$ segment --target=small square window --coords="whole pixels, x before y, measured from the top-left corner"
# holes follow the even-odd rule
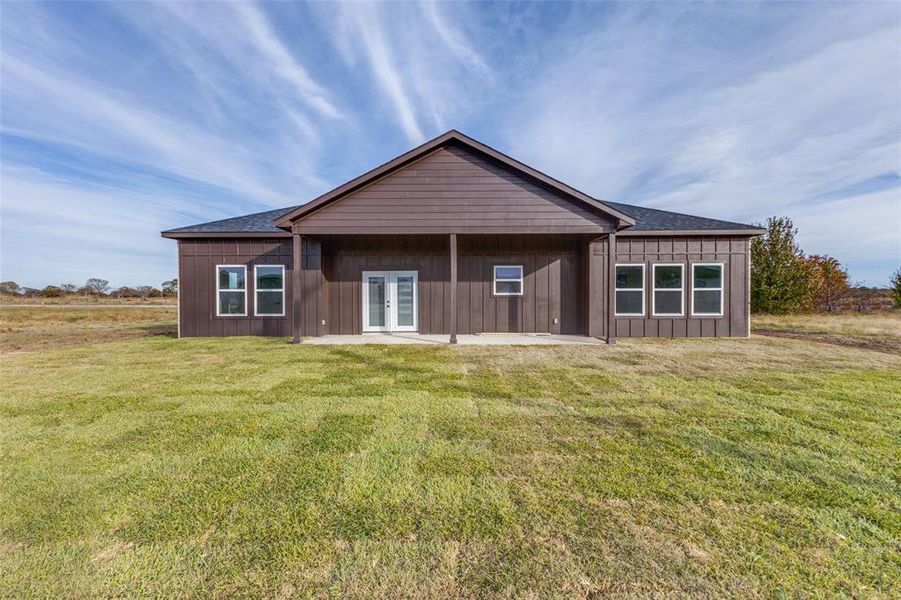
[[[517,296],[523,294],[523,266],[494,266],[493,271],[493,286],[494,294],[500,296]]]

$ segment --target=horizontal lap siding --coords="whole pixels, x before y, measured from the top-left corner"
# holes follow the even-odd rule
[[[245,335],[291,336],[292,274],[292,239],[277,239],[250,239],[230,240],[200,239],[179,241],[179,305],[180,335],[184,337]],[[216,317],[216,266],[220,264],[244,265],[247,269],[247,317]],[[285,266],[285,297],[286,317],[253,317],[255,302],[254,265],[281,264]],[[310,274],[304,284],[304,289],[309,290],[312,299],[318,298],[321,282],[317,284],[315,274]],[[319,260],[313,242],[306,248],[308,254],[312,250],[312,264]],[[310,318],[309,325],[315,324],[315,318]]]
[[[749,238],[745,237],[669,237],[619,237],[616,246],[616,263],[645,263],[645,317],[615,317],[615,333],[617,337],[744,337],[748,335],[749,318],[748,259]],[[653,263],[679,263],[685,266],[685,317],[651,317],[652,267]],[[691,317],[692,306],[691,263],[722,262],[724,267],[723,317]],[[606,254],[606,246],[597,245],[596,252]]]
[[[506,233],[601,233],[610,229],[610,221],[581,204],[494,163],[489,159],[457,146],[449,146],[438,149],[422,159],[335,202],[308,215],[297,223],[298,230],[306,234],[467,233],[501,234]]]

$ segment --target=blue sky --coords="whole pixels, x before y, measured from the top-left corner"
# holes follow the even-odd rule
[[[176,274],[175,242],[159,238],[159,230],[304,202],[446,130],[454,127],[598,198],[745,222],[762,222],[769,214],[793,217],[806,252],[833,255],[849,266],[852,280],[881,285],[901,262],[901,3],[740,3],[348,4],[98,3],[3,3],[0,79],[2,154],[2,279],[36,287],[102,277],[117,285],[158,284]]]

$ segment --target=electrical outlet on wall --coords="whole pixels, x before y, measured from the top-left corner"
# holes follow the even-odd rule
[[[555,317],[554,319],[553,317],[553,324],[559,324],[559,318]]]

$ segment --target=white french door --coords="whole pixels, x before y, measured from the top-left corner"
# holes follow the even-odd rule
[[[418,271],[364,271],[362,279],[363,332],[385,332],[418,331]]]

